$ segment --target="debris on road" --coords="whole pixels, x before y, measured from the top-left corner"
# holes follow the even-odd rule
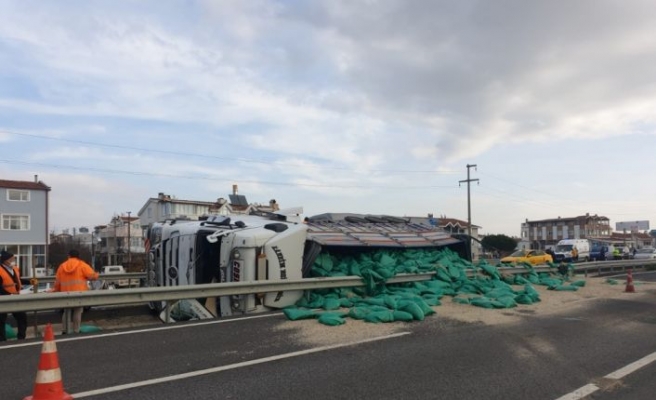
[[[294,305],[283,310],[289,320],[309,319],[316,318],[321,323],[333,326],[344,324],[347,317],[373,323],[401,321],[420,321],[435,313],[433,306],[440,306],[443,296],[451,296],[453,302],[491,309],[513,308],[520,304],[529,305],[540,301],[540,295],[533,285],[541,285],[555,291],[576,291],[587,283],[582,280],[570,282],[569,273],[564,274],[557,272],[558,266],[552,264],[553,272],[537,273],[529,263],[517,266],[526,270],[520,274],[503,274],[498,268],[503,265],[493,266],[483,260],[476,264],[467,261],[451,250],[416,249],[412,250],[377,250],[352,256],[338,256],[328,253],[320,254],[311,271],[311,277],[332,277],[353,275],[362,277],[365,287],[357,288],[320,289],[306,292],[303,298]],[[389,279],[400,273],[420,273],[435,272],[435,277],[428,281],[397,284],[386,284]],[[345,309],[349,311],[336,312]]]

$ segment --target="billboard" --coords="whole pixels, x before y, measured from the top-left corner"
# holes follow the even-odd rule
[[[632,232],[643,231],[649,230],[649,221],[643,221],[636,221],[616,222],[616,231],[628,231]]]

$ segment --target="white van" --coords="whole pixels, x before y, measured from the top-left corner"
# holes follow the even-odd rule
[[[554,262],[566,262],[585,261],[589,261],[590,257],[590,242],[586,239],[566,239],[558,242],[554,251],[555,253]],[[576,248],[578,255],[574,258],[571,251]]]

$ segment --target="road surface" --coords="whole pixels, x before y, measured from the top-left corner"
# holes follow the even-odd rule
[[[568,400],[579,399],[576,393],[588,394],[589,399],[653,400],[656,389],[656,365],[652,360],[656,355],[656,286],[642,286],[636,297],[591,300],[585,307],[542,316],[527,311],[520,322],[492,325],[457,321],[437,314],[420,323],[373,325],[352,321],[341,327],[320,326],[316,321],[288,322],[279,312],[239,319],[180,324],[91,335],[56,338],[65,389],[76,398],[107,399],[314,399],[407,399]],[[0,357],[6,361],[3,376],[6,399],[21,399],[32,392],[42,342],[33,340],[24,343],[0,345]]]

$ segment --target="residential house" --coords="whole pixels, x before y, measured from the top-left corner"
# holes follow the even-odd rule
[[[173,196],[159,193],[157,198],[149,198],[144,205],[138,212],[138,218],[143,229],[147,228],[150,224],[171,219],[187,218],[195,220],[204,215],[209,215],[211,207],[220,208],[223,206],[217,203],[222,199],[216,202],[185,200],[178,199]],[[227,204],[226,200],[223,204]]]
[[[469,225],[467,221],[463,221],[455,218],[451,218],[444,215],[436,218],[431,213],[426,217],[409,217],[411,222],[417,222],[426,223],[441,228],[452,235],[461,234],[469,234]],[[472,259],[478,259],[483,251],[480,241],[479,234],[479,229],[482,227],[472,224],[471,227],[471,234],[472,240],[471,244],[472,254]]]
[[[237,185],[233,185],[233,193],[229,195],[229,199],[220,198],[215,202],[176,199],[176,197],[162,193],[159,193],[157,198],[149,198],[141,209],[139,210],[138,215],[142,228],[145,229],[152,223],[175,219],[184,219],[197,220],[202,217],[209,215],[222,215],[247,214],[253,210],[274,212],[279,210],[278,203],[273,199],[269,201],[268,205],[262,205],[255,203],[249,204],[244,195],[239,195]]]
[[[15,254],[22,276],[33,276],[34,268],[44,268],[47,264],[49,193],[52,188],[41,182],[36,175],[34,181],[24,181],[0,180],[0,250],[5,250]]]
[[[527,220],[521,224],[521,239],[522,243],[527,243],[533,249],[544,249],[557,244],[559,240],[568,239],[589,239],[593,240],[597,239],[610,238],[612,231],[610,224],[609,218],[595,214],[586,213],[585,215],[563,218],[559,217],[550,219],[531,221]]]
[[[114,265],[124,265],[128,270],[133,268],[138,269],[144,265],[146,252],[144,244],[142,224],[138,217],[133,217],[129,215],[114,215],[107,225],[96,226],[93,233],[94,241],[94,245],[92,249],[94,262],[99,266]]]

